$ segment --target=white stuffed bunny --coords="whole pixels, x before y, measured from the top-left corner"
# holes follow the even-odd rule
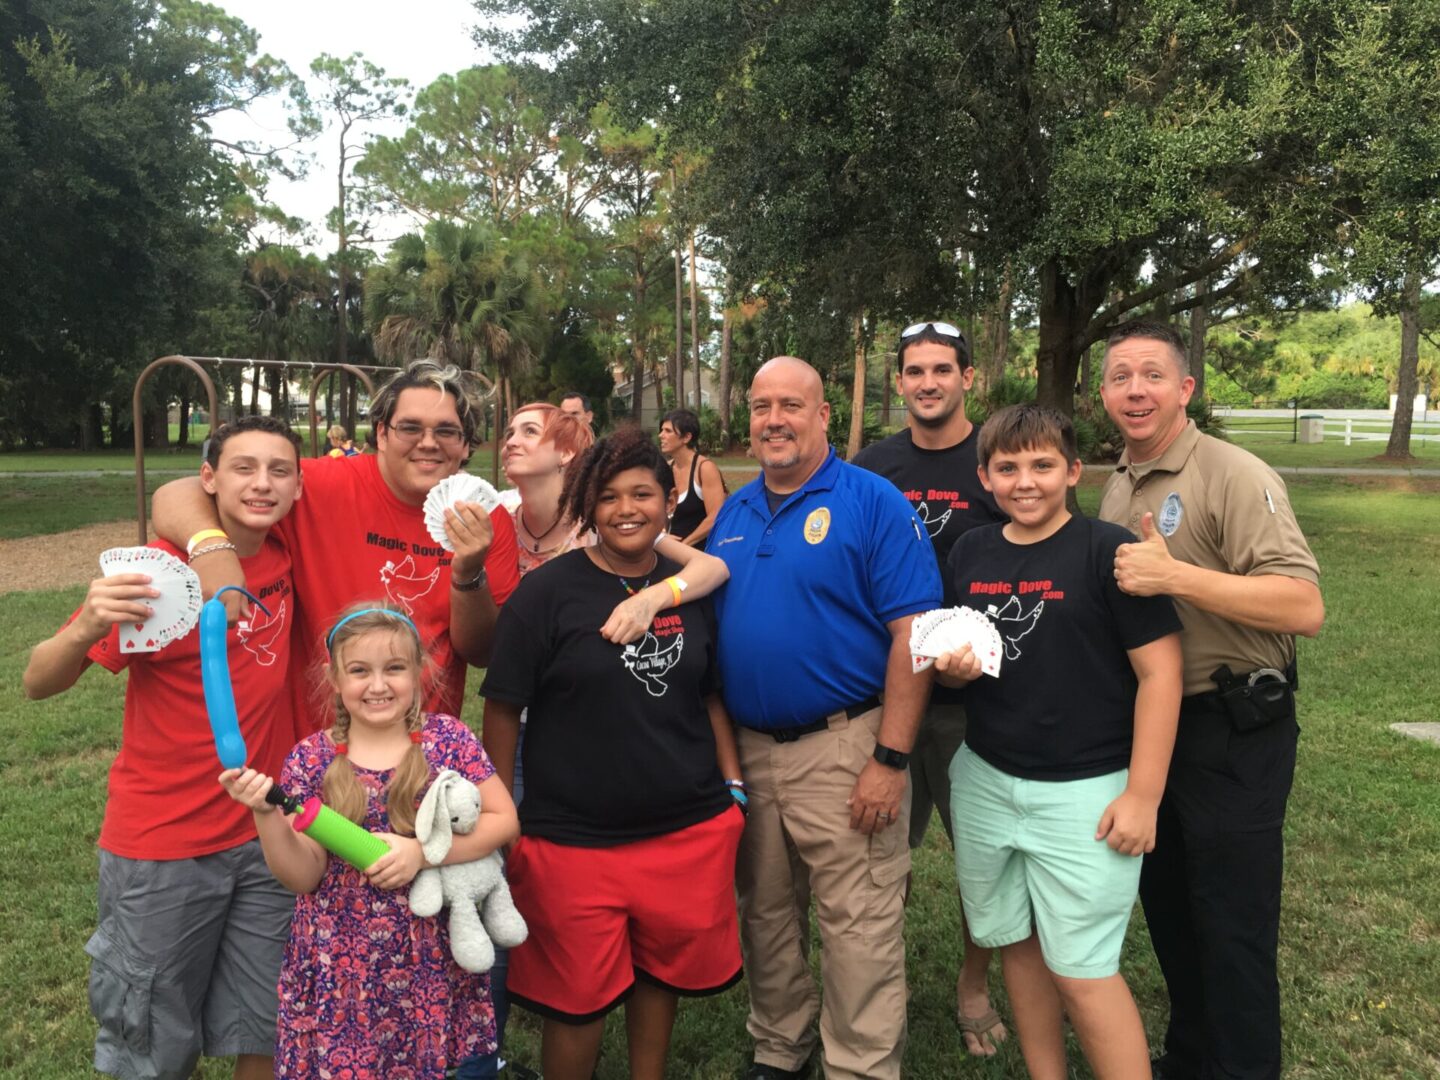
[[[475,861],[426,868],[418,873],[410,885],[409,907],[416,916],[435,916],[443,906],[449,906],[451,949],[457,963],[467,971],[488,972],[495,960],[494,947],[514,948],[525,940],[529,929],[514,905],[502,871],[503,861],[497,851]],[[416,818],[416,834],[428,863],[439,864],[451,850],[452,834],[467,834],[475,828],[480,813],[480,795],[476,785],[451,769],[441,770],[423,799]]]

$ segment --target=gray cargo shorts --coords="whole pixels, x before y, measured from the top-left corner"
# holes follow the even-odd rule
[[[274,1054],[278,977],[295,897],[273,879],[255,839],[235,848],[196,858],[167,861],[136,860],[100,851],[98,928],[84,949],[92,959],[89,986],[90,1007],[99,1025],[93,1063],[98,1071],[129,1080],[183,1080],[190,1076],[200,1055]]]

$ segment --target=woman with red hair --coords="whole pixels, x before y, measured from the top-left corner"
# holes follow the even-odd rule
[[[522,406],[511,419],[501,453],[501,462],[507,477],[519,492],[520,502],[514,513],[519,553],[519,570],[522,577],[555,556],[589,543],[578,524],[568,520],[560,504],[568,468],[595,442],[590,426],[547,403],[533,403]]]

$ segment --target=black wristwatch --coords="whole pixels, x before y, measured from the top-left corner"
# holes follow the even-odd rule
[[[883,765],[899,770],[904,769],[908,766],[909,755],[887,747],[877,742],[873,753],[874,759]]]
[[[452,588],[459,592],[471,592],[479,590],[487,583],[487,577],[486,568],[482,565],[481,570],[473,578],[464,581],[456,579],[452,574]]]

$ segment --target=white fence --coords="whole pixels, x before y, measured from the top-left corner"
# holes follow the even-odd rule
[[[1233,438],[1281,438],[1294,441],[1298,434],[1298,420],[1307,417],[1322,417],[1325,441],[1337,440],[1348,446],[1358,442],[1388,442],[1394,415],[1386,410],[1339,409],[1250,409],[1218,405],[1212,408],[1212,414],[1221,419],[1227,434]],[[1440,441],[1440,409],[1431,409],[1422,414],[1417,413],[1412,423],[1411,443],[1421,446]]]

